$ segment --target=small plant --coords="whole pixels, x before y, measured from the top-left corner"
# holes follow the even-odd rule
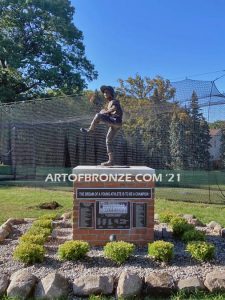
[[[213,244],[202,241],[192,241],[194,242],[189,242],[187,245],[186,250],[191,254],[192,258],[195,258],[196,260],[203,261],[211,260],[214,256],[215,252],[215,247]]]
[[[195,229],[194,228],[194,225],[188,223],[184,218],[177,216],[173,218],[172,217],[170,224],[172,228],[174,236],[176,237],[180,237],[182,236],[184,232]]]
[[[161,223],[170,223],[173,218],[177,216],[174,212],[169,211],[165,211],[161,213],[160,212],[159,219]]]
[[[62,260],[78,260],[83,258],[89,250],[90,248],[88,243],[84,241],[77,240],[75,241],[67,241],[63,244],[59,246],[58,251],[59,258]]]
[[[185,231],[183,234],[181,239],[186,243],[192,241],[204,241],[205,239],[205,234],[203,232],[193,229],[191,230]]]
[[[122,241],[117,241],[113,242],[108,242],[104,247],[104,256],[119,264],[121,264],[129,258],[133,253],[135,249],[135,248],[134,244]]]
[[[148,244],[148,255],[155,259],[160,261],[167,262],[171,260],[173,256],[174,245],[172,243],[159,240]]]
[[[49,219],[40,219],[42,220],[37,220],[33,222],[32,227],[36,227],[47,228],[52,229],[52,221]]]
[[[46,214],[39,217],[38,220],[52,220],[52,221],[56,219],[58,216],[56,213],[51,213],[53,214]]]
[[[34,234],[36,235],[27,233],[25,234],[24,235],[20,237],[19,241],[21,242],[25,242],[33,244],[36,244],[43,245],[46,239],[46,237],[42,234]]]
[[[15,259],[27,264],[32,264],[38,262],[42,262],[44,258],[45,250],[43,246],[42,245],[26,243],[27,242],[22,242],[16,247],[14,252],[13,255],[13,256]]]
[[[32,226],[27,232],[27,234],[37,235],[40,234],[47,238],[51,233],[51,229],[49,228],[38,227]]]

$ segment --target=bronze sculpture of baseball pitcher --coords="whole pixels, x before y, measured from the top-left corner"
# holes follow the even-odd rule
[[[95,129],[98,123],[103,123],[110,127],[109,128],[106,138],[106,142],[107,152],[109,159],[108,161],[101,164],[101,165],[106,166],[112,166],[114,163],[115,156],[114,155],[113,144],[113,140],[116,135],[121,127],[122,127],[122,121],[123,111],[121,107],[120,102],[116,99],[115,98],[115,94],[114,90],[111,86],[107,86],[103,85],[100,89],[103,94],[105,99],[108,101],[108,105],[107,110],[103,109],[98,113],[95,116],[91,123],[90,127],[86,129],[87,128],[81,128],[80,130],[82,133],[86,133],[93,132]]]

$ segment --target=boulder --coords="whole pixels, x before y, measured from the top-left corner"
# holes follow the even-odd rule
[[[198,290],[204,290],[205,288],[204,284],[203,283],[199,278],[195,277],[190,277],[188,278],[179,280],[177,285],[179,290],[185,291],[186,293],[190,293],[195,291]]]
[[[2,224],[1,227],[2,229],[8,231],[9,235],[13,230],[13,228],[11,223],[10,222],[6,222]]]
[[[108,295],[112,294],[114,286],[114,281],[112,276],[91,275],[87,275],[87,276],[76,278],[73,282],[73,291],[74,295],[79,296],[86,296],[94,294],[95,295],[100,295],[100,294],[104,295]]]
[[[205,227],[205,224],[196,218],[191,219],[188,223],[194,225],[194,226]]]
[[[222,230],[222,226],[219,224],[214,227],[214,232],[218,234],[220,234],[221,230]]]
[[[129,273],[125,271],[123,271],[120,276],[119,279],[117,289],[117,297],[125,297],[123,298],[134,297],[140,295],[142,288],[143,283],[141,278],[137,275],[133,273]]]
[[[214,230],[215,227],[219,225],[220,227],[220,224],[215,221],[211,221],[211,222],[207,224],[207,227],[213,230]]]
[[[9,234],[9,232],[5,229],[1,227],[0,228],[0,242],[4,241],[4,240]]]
[[[61,218],[65,221],[66,220],[68,220],[72,218],[72,216],[73,212],[71,212],[73,211],[62,214]]]
[[[35,290],[35,298],[42,298],[51,299],[58,298],[63,296],[67,296],[69,292],[69,284],[67,279],[60,274],[55,272],[48,274],[47,276],[40,280]]]
[[[225,273],[220,271],[214,271],[207,274],[206,277],[204,284],[211,292],[220,291],[225,291]]]
[[[188,221],[193,219],[196,217],[194,215],[190,214],[184,214],[182,217],[186,220]]]
[[[157,273],[150,273],[145,279],[146,288],[145,289],[145,293],[149,295],[158,295],[167,296],[171,294],[175,288],[175,283],[172,276],[167,273],[155,274]]]
[[[9,218],[5,223],[5,224],[16,225],[24,224],[25,222],[26,221],[22,218],[17,218],[19,219],[15,218]]]
[[[38,281],[37,277],[32,274],[26,269],[22,269],[12,274],[11,278],[10,279],[11,281],[7,289],[7,296],[12,297],[18,298],[25,299],[32,295],[33,290],[37,281]]]
[[[6,294],[5,293],[9,284],[9,279],[7,275],[3,274],[1,274],[0,277],[0,297],[4,295],[2,294]]]

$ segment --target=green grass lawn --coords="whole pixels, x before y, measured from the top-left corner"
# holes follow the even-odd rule
[[[0,224],[2,223],[11,217],[37,217],[50,211],[42,210],[36,207],[39,204],[45,202],[57,201],[63,207],[56,210],[59,214],[72,209],[73,194],[71,190],[67,191],[51,190],[38,188],[20,187],[8,187],[0,186]],[[217,205],[197,203],[192,203],[166,200],[160,197],[160,190],[164,188],[155,189],[157,199],[155,203],[155,211],[159,213],[164,210],[170,210],[176,213],[187,213],[193,214],[201,220],[201,221],[206,223],[214,220],[225,226],[225,205]],[[167,188],[167,195],[174,190]]]
[[[185,201],[193,202],[198,203],[206,203],[223,204],[223,202],[225,206],[225,191],[220,192],[217,188],[217,190],[201,188],[188,188],[168,187],[157,187],[156,190],[156,197],[170,200]]]
[[[44,210],[35,207],[39,204],[45,202],[57,201],[63,207],[56,210],[60,214],[64,212],[72,209],[73,192],[63,191],[55,191],[38,188],[14,187],[5,187],[1,186],[0,189],[0,224],[6,220],[11,217],[22,217],[20,218],[29,217],[37,217],[41,215],[49,212],[49,210]]]

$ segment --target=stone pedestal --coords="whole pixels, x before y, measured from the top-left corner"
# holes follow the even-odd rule
[[[116,240],[121,240],[131,242],[138,245],[145,245],[149,242],[153,241],[154,235],[154,181],[155,171],[151,168],[139,166],[121,167],[82,166],[81,166],[79,166],[73,169],[74,179],[74,194],[73,217],[73,240],[84,240],[89,242],[92,246],[105,245],[109,240],[110,235],[116,235]]]

